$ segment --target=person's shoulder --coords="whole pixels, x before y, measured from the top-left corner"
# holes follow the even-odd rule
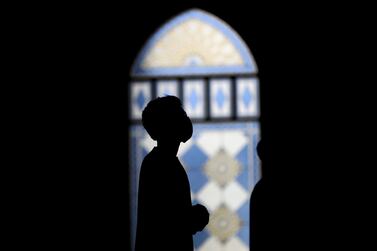
[[[159,163],[159,157],[154,148],[152,151],[147,154],[144,158],[142,162],[141,169],[142,172],[149,172],[147,173],[153,172],[157,169],[152,167]]]
[[[267,179],[263,177],[255,184],[255,185],[252,191],[252,196],[256,196],[254,195],[261,193],[262,191],[263,193],[266,188],[266,181],[267,183],[269,182],[265,180]]]
[[[156,151],[154,147],[144,158],[143,160],[143,164],[151,163],[152,161],[152,163],[158,160],[159,157],[157,152]]]

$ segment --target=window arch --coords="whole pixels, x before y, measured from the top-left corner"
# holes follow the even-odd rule
[[[156,144],[145,131],[140,122],[142,110],[150,100],[159,96],[170,95],[178,96],[182,100],[185,110],[194,122],[194,133],[192,139],[181,145],[178,155],[186,170],[190,181],[193,203],[205,204],[211,214],[210,222],[206,229],[193,237],[196,250],[207,251],[228,247],[234,250],[248,250],[249,242],[249,200],[251,191],[261,175],[255,148],[259,138],[259,82],[257,76],[258,70],[251,52],[245,43],[235,31],[219,18],[202,10],[194,9],[180,14],[163,25],[147,42],[137,57],[131,70],[130,95],[130,118],[132,122],[130,127],[131,171],[131,205],[132,239],[134,239],[136,220],[137,180],[141,162],[144,157]]]
[[[161,27],[148,41],[138,56],[132,68],[131,76],[138,77],[171,76],[204,75],[245,74],[253,74],[257,73],[257,68],[253,58],[247,46],[235,31],[224,22],[218,18],[206,12],[194,9],[183,13],[174,18]]]

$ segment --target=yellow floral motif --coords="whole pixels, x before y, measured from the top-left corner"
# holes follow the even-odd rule
[[[230,182],[239,175],[241,168],[240,163],[229,155],[224,149],[220,149],[204,166],[204,170],[208,177],[209,177],[223,187]]]
[[[182,67],[191,65],[200,66],[239,66],[244,64],[242,57],[235,47],[223,33],[211,25],[204,22],[196,18],[192,18],[183,22],[170,30],[156,43],[154,47],[150,49],[142,64],[142,68],[175,67]]]
[[[233,212],[226,207],[222,206],[218,208],[211,214],[208,226],[207,227],[211,234],[217,237],[220,241],[225,242],[231,237],[232,237],[238,232],[241,227],[241,221],[237,214]]]

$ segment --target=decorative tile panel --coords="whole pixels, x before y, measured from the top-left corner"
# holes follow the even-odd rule
[[[259,116],[259,111],[258,102],[259,104],[258,95],[258,78],[238,78],[236,81],[236,86],[237,94],[236,92],[237,102],[237,116],[242,118],[245,117],[255,117]]]
[[[205,84],[204,80],[200,79],[194,79],[190,80],[184,80],[183,83],[183,93],[184,97],[183,100],[184,108],[187,114],[190,118],[197,119],[204,119],[206,115],[205,112]]]
[[[252,189],[260,177],[260,165],[255,150],[259,137],[259,124],[255,122],[239,122],[235,123],[207,124],[194,124],[194,133],[192,138],[187,142],[181,145],[178,157],[186,169],[190,183],[193,203],[203,204],[210,212],[211,216],[209,225],[201,232],[194,235],[194,242],[195,250],[206,251],[224,250],[241,251],[248,251],[249,239],[249,202]],[[133,197],[137,196],[137,184],[138,172],[143,158],[155,145],[140,124],[131,127],[131,148],[133,180]],[[136,200],[133,199],[133,213],[136,214]],[[221,177],[220,173],[224,173],[225,178]],[[224,163],[228,167],[221,167]],[[136,223],[134,221],[133,232]]]
[[[210,114],[211,118],[230,118],[232,114],[231,113],[232,109],[231,90],[231,79],[212,79],[209,81],[210,93]]]

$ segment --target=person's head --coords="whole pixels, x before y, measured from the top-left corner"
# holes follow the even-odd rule
[[[144,127],[153,140],[160,141],[166,141],[185,142],[192,137],[193,130],[191,121],[182,107],[180,99],[174,96],[166,96],[164,97],[159,97],[149,102],[145,108],[142,113],[142,122]]]

